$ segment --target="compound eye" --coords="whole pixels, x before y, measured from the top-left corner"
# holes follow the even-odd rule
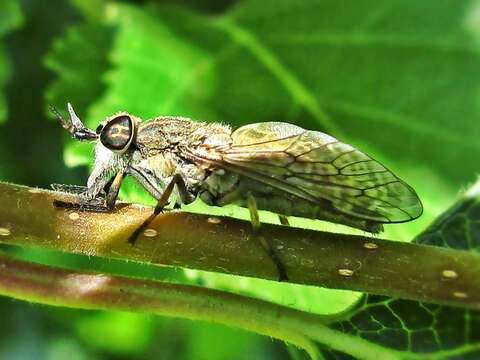
[[[109,149],[113,151],[125,151],[131,143],[133,136],[133,121],[129,116],[125,115],[121,115],[111,120],[105,125],[101,131],[100,135],[100,139],[103,145]]]

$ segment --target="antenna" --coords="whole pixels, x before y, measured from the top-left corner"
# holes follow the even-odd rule
[[[61,114],[53,105],[49,105],[49,110],[53,113],[64,129],[65,129],[76,139],[81,141],[92,140],[97,140],[97,134],[93,131],[84,126],[84,125],[80,119],[76,114],[71,104],[67,102],[67,108],[70,115],[70,119],[66,120]]]

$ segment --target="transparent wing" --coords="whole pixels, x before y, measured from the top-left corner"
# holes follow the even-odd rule
[[[323,199],[329,200],[334,208],[344,213],[360,218],[384,223],[409,221],[420,216],[423,210],[421,202],[413,189],[378,162],[351,146],[340,142],[336,139],[324,133],[305,130],[292,124],[276,122],[267,122],[248,125],[240,128],[232,134],[232,144],[229,148],[219,149],[221,156],[221,166],[238,173],[253,178],[277,188],[313,202],[319,202]]]

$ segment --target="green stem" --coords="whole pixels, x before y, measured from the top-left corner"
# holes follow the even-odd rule
[[[12,258],[6,255],[0,255],[0,294],[20,299],[44,304],[74,308],[144,312],[153,314],[213,322],[246,330],[273,337],[305,349],[313,359],[318,358],[318,350],[312,340],[318,341],[336,350],[344,352],[360,359],[400,359],[401,353],[373,344],[358,337],[345,334],[329,328],[324,324],[331,320],[329,316],[315,315],[264,301],[221,291],[194,286],[128,278],[103,274],[80,272],[31,263]]]
[[[269,279],[276,279],[278,275],[275,266],[255,237],[248,222],[226,217],[221,218],[177,211],[165,212],[157,217],[146,232],[140,236],[135,246],[131,246],[126,240],[151,212],[152,208],[120,203],[112,213],[97,213],[60,209],[53,206],[54,199],[66,201],[72,200],[68,195],[42,190],[0,183],[0,242],[21,246],[29,246],[94,256],[132,260],[161,265],[169,265]],[[285,266],[290,282],[359,291],[421,301],[480,309],[480,256],[468,252],[437,247],[389,241],[367,237],[323,232],[265,224],[261,228]]]

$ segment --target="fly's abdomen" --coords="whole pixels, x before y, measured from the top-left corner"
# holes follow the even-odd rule
[[[322,203],[313,203],[307,200],[285,196],[285,194],[260,194],[252,192],[257,204],[258,210],[265,210],[284,215],[298,217],[322,220],[346,225],[373,233],[377,233],[383,231],[383,226],[379,223],[374,222],[354,217],[335,210],[327,200],[322,201]],[[246,207],[246,201],[241,205]]]
[[[203,191],[200,195],[203,201],[210,205],[221,206],[228,204],[234,204],[244,207],[248,207],[247,200],[249,193],[255,200],[258,210],[264,210],[283,215],[306,218],[323,220],[346,225],[374,233],[379,233],[383,229],[382,224],[354,217],[336,210],[328,200],[320,199],[316,202],[306,200],[286,192],[281,191],[270,186],[252,179],[223,171],[212,174],[203,184]]]

